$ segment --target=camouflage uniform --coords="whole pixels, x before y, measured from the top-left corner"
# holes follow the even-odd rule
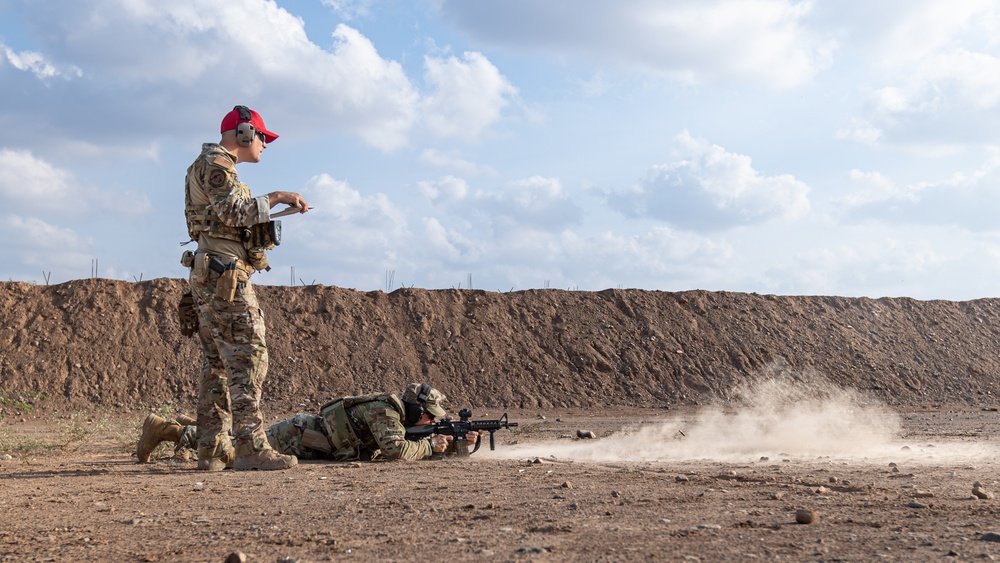
[[[236,157],[219,144],[205,143],[201,154],[186,172],[185,213],[190,237],[199,243],[189,281],[198,313],[200,339],[203,351],[197,418],[199,457],[219,457],[229,446],[227,432],[232,429],[238,456],[268,449],[260,407],[262,388],[268,365],[264,318],[251,283],[248,250],[243,240],[243,229],[270,220],[268,195],[252,198],[249,188],[238,179],[235,168]],[[207,266],[207,258],[214,258],[223,264],[235,263],[241,272],[240,283],[231,304],[215,293],[219,275]]]
[[[376,394],[343,398],[329,403],[321,409],[320,416],[303,414],[272,424],[265,433],[274,450],[287,455],[294,455],[300,459],[326,459],[338,461],[396,459],[410,461],[430,457],[433,453],[432,439],[427,438],[416,441],[406,440],[403,422],[405,408],[401,400],[394,394]],[[438,404],[446,398],[439,391],[431,389],[428,400],[422,406],[438,419],[447,415]],[[304,431],[319,432],[330,444],[322,449],[314,449],[301,444]],[[186,426],[177,445],[177,451],[195,447],[196,427]],[[408,402],[412,401],[404,395]]]
[[[343,398],[329,403],[322,408],[319,416],[300,414],[293,418],[273,424],[267,429],[267,436],[277,451],[306,459],[330,459],[340,461],[382,459],[392,460],[399,459],[409,461],[430,457],[433,452],[432,440],[428,438],[417,441],[406,440],[403,420],[405,409],[400,399],[394,394],[378,394]],[[303,430],[319,431],[329,443],[329,453],[302,445]]]

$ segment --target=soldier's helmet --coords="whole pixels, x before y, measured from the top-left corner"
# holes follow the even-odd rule
[[[420,405],[426,412],[437,418],[441,418],[446,416],[446,412],[440,405],[446,400],[446,396],[438,390],[425,383],[412,383],[407,386],[401,400],[405,403]]]

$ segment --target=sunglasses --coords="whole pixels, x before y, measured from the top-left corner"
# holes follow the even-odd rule
[[[255,135],[260,139],[261,143],[267,144],[266,143],[266,139],[264,133],[263,133],[259,131],[255,131]]]

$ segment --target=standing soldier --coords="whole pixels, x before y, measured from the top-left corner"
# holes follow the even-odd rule
[[[216,471],[231,467],[237,470],[272,470],[289,468],[297,464],[297,457],[276,453],[268,444],[260,408],[262,389],[268,365],[264,318],[250,280],[252,272],[269,269],[265,251],[277,245],[279,234],[270,218],[270,209],[281,202],[306,213],[310,206],[298,193],[278,191],[254,198],[247,186],[238,179],[235,167],[239,162],[260,162],[263,150],[279,136],[267,130],[260,115],[244,106],[237,106],[222,119],[220,143],[203,143],[201,154],[187,170],[185,192],[185,214],[190,238],[198,244],[197,253],[185,252],[182,263],[191,268],[190,283],[193,305],[197,310],[197,330],[203,350],[203,363],[200,380],[197,420],[198,432],[198,469]],[[227,436],[230,428],[235,436],[232,443]]]

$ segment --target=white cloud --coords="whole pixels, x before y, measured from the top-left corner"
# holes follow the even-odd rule
[[[405,213],[398,208],[383,194],[365,196],[345,182],[337,180],[326,174],[321,174],[310,179],[302,189],[302,194],[316,210],[303,215],[295,215],[285,220],[285,231],[300,238],[303,244],[313,249],[313,256],[323,264],[348,262],[355,266],[367,264],[375,271],[387,260],[391,262],[395,259],[402,242],[410,239]]]
[[[429,201],[433,204],[438,205],[450,205],[464,201],[469,193],[469,188],[467,183],[464,179],[453,176],[445,176],[435,182],[423,181],[417,184],[418,191]]]
[[[975,142],[982,139],[997,140],[1000,135],[996,131],[1000,123],[996,116],[1000,103],[1000,45],[995,38],[1000,25],[1000,11],[993,0],[972,0],[956,3],[943,3],[930,0],[914,0],[910,2],[861,3],[845,2],[826,9],[849,21],[852,32],[850,43],[855,55],[869,62],[870,85],[863,119],[872,127],[866,133],[851,135],[840,132],[839,137],[871,145],[873,131],[878,131],[877,144],[888,146],[929,145],[940,147],[950,142]]]
[[[479,137],[486,128],[500,120],[502,111],[509,103],[508,99],[517,96],[517,91],[488,59],[479,52],[465,52],[461,61],[452,55],[446,58],[425,57],[425,81],[432,91],[423,99],[424,121],[431,132],[442,137],[456,137],[469,140]]]
[[[484,242],[473,237],[474,233],[467,235],[453,229],[449,231],[438,219],[431,217],[426,217],[421,220],[424,226],[423,234],[416,248],[411,249],[415,255],[419,255],[434,262],[439,262],[451,267],[460,269],[469,265],[480,263],[487,254]]]
[[[477,164],[466,159],[456,152],[452,151],[441,151],[431,148],[423,150],[419,156],[419,161],[425,165],[437,168],[449,169],[453,171],[467,175],[478,175],[482,174],[493,175],[497,175],[497,170],[490,166]]]
[[[956,173],[946,180],[934,182],[925,181],[899,187],[890,177],[877,172],[850,171],[849,178],[855,188],[853,192],[834,201],[845,219],[851,221],[876,221],[892,224],[916,224],[946,226],[975,231],[1000,231],[995,212],[1000,206],[1000,148],[993,147],[989,158],[977,169],[970,173]]]
[[[58,0],[44,4],[25,4],[22,17],[51,31],[39,37],[47,57],[30,52],[17,53],[7,47],[7,58],[20,67],[41,76],[69,75],[84,68],[89,79],[77,93],[77,105],[89,105],[92,111],[78,119],[64,121],[61,126],[87,131],[99,128],[90,122],[108,114],[127,116],[163,130],[192,131],[214,120],[237,100],[259,110],[279,133],[294,132],[299,136],[328,136],[332,132],[349,133],[388,153],[407,145],[413,128],[420,123],[436,136],[474,140],[496,123],[518,92],[482,53],[468,52],[461,57],[426,57],[424,80],[429,92],[423,98],[399,63],[382,57],[367,36],[343,23],[332,30],[330,46],[319,46],[308,39],[303,21],[270,0],[238,0],[222,3],[182,0],[163,2],[148,0],[97,0],[90,2]],[[18,112],[27,124],[35,113],[47,112],[30,93],[19,100]],[[369,10],[367,2],[328,2],[331,7],[358,15]],[[130,95],[119,98],[114,107],[102,108],[108,88],[127,91]],[[197,103],[198,110],[178,113],[173,108]],[[270,106],[255,107],[265,98]]]
[[[71,173],[55,166],[26,150],[0,149],[0,195],[5,201],[21,208],[26,213],[55,212],[63,215],[78,217],[87,213],[93,208],[105,210],[121,216],[133,216],[145,214],[152,210],[152,204],[146,194],[138,192],[117,193],[79,184]]]
[[[790,293],[830,294],[845,295],[845,288],[852,288],[850,295],[864,295],[875,297],[894,294],[890,288],[905,288],[910,280],[921,278],[940,269],[956,258],[947,256],[937,249],[930,241],[923,239],[904,240],[890,236],[876,237],[869,233],[863,240],[846,242],[828,246],[818,245],[796,255],[789,266],[773,268],[765,273],[772,280],[775,290]],[[902,289],[895,295],[905,295]],[[911,286],[909,295],[913,293],[912,281]]]
[[[487,230],[497,237],[504,237],[509,233],[526,229],[556,232],[582,220],[582,210],[563,187],[558,179],[535,176],[507,182],[493,189],[479,189],[472,191],[465,180],[454,176],[445,176],[434,182],[426,181],[418,183],[418,190],[430,203],[475,226],[478,230]]]
[[[444,17],[472,35],[475,40],[517,51],[576,57],[667,75],[683,81],[697,83],[748,77],[777,88],[785,88],[801,84],[829,66],[836,43],[809,26],[808,19],[813,7],[811,1],[771,0],[706,0],[699,2],[662,2],[655,0],[608,2],[601,0],[510,0],[500,3],[483,0],[444,0],[441,9]]]
[[[23,264],[41,268],[47,271],[54,269],[69,270],[84,270],[84,266],[92,259],[91,249],[93,244],[91,239],[80,235],[72,229],[57,226],[37,218],[8,214],[0,224],[0,235],[6,241],[17,241],[17,244],[7,245],[8,250]]]
[[[7,61],[15,68],[22,71],[29,72],[40,79],[58,78],[69,79],[82,77],[82,70],[72,64],[64,68],[60,68],[48,61],[44,55],[31,51],[23,51],[19,53],[0,43]]]
[[[699,230],[725,229],[740,225],[756,224],[780,218],[795,219],[802,217],[810,210],[809,186],[790,175],[765,176],[753,168],[750,157],[727,151],[722,147],[694,137],[685,130],[675,138],[679,147],[675,162],[652,167],[642,183],[629,191],[607,194],[609,205],[629,216],[661,219],[678,226]]]
[[[0,149],[0,195],[7,204],[22,208],[27,213],[54,211],[63,213],[74,212],[86,212],[88,202],[82,197],[81,190],[70,173],[34,156],[31,152],[22,150]]]
[[[529,226],[535,229],[550,231],[558,231],[571,224],[579,222],[582,216],[582,211],[562,186],[558,179],[533,176],[507,183],[494,191],[480,190],[475,193],[476,204],[484,214],[488,215],[495,226],[501,229]]]
[[[334,10],[339,16],[348,21],[359,18],[364,18],[371,15],[371,8],[374,0],[322,0],[322,4]]]
[[[313,134],[327,134],[331,131],[352,132],[379,149],[390,151],[403,146],[416,119],[419,97],[399,63],[381,58],[372,43],[356,30],[341,24],[333,31],[330,51],[309,41],[302,21],[269,0],[239,0],[223,3],[178,0],[169,2],[146,0],[97,0],[85,3],[69,1],[28,5],[22,9],[27,20],[42,21],[51,32],[40,38],[52,55],[81,66],[99,88],[128,90],[131,94],[117,99],[114,109],[93,109],[96,115],[139,113],[145,123],[193,130],[195,122],[218,119],[220,108],[232,108],[233,96],[253,107],[256,99],[268,98],[273,106],[259,109],[270,125],[276,122]],[[197,91],[202,110],[186,113],[146,110],[147,104],[181,105]],[[99,92],[82,92],[82,97],[94,104],[103,103]],[[66,124],[87,128],[87,116]],[[30,108],[30,98],[21,103]]]
[[[882,130],[864,119],[858,118],[852,118],[850,127],[843,128],[838,130],[835,135],[835,139],[853,142],[870,147],[874,147],[878,146],[883,136]]]

